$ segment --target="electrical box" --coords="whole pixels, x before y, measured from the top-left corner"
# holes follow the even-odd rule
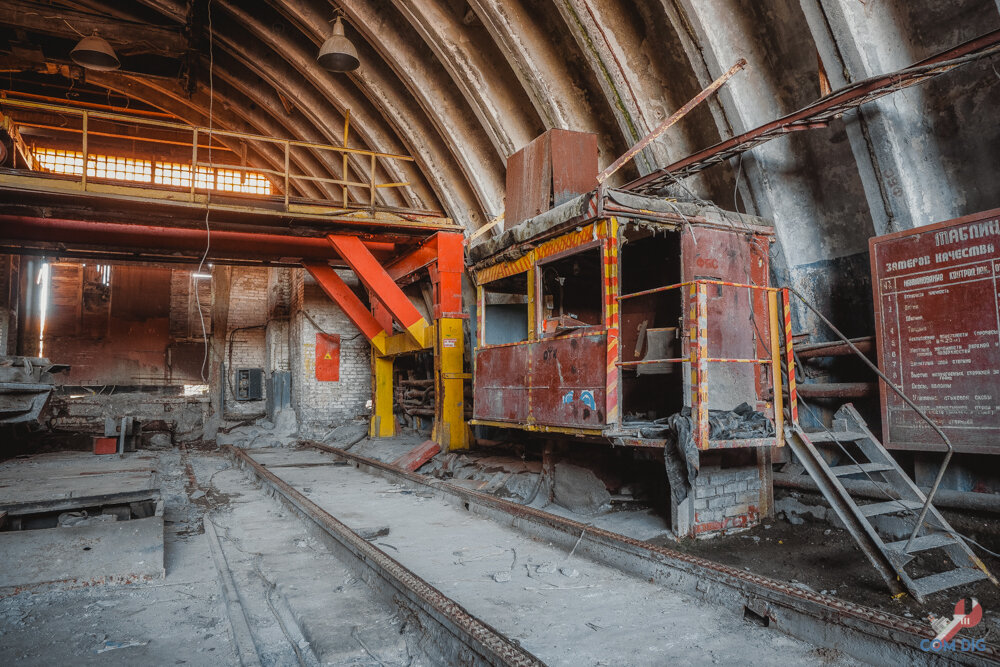
[[[264,376],[263,369],[257,368],[251,368],[247,369],[237,369],[236,380],[236,401],[246,401],[261,400],[263,397],[263,380]]]
[[[316,352],[315,363],[315,376],[318,381],[339,381],[340,336],[335,334],[328,334],[317,332],[315,348]]]

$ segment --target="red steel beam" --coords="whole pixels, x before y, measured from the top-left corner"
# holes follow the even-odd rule
[[[321,288],[343,311],[366,337],[379,354],[384,354],[387,335],[386,331],[331,266],[325,263],[313,262],[304,262],[303,265],[318,283]]]
[[[366,248],[360,239],[354,236],[330,235],[326,238],[339,255],[353,270],[363,284],[376,295],[378,299],[415,339],[418,343],[423,344],[423,331],[427,326],[427,322],[383,267],[379,260]]]
[[[409,253],[393,261],[385,267],[387,272],[394,281],[398,281],[435,262],[438,257],[437,239],[439,235],[435,235]]]
[[[232,257],[274,260],[281,258],[292,258],[296,260],[328,260],[337,258],[326,238],[299,237],[265,233],[212,230],[209,237],[205,229],[194,229],[8,215],[0,215],[0,239],[59,243],[71,250],[74,246],[99,247],[134,250],[147,249],[161,253],[187,252],[199,257],[209,247],[209,258]],[[367,252],[371,251],[384,255],[394,251],[396,244],[381,242],[360,242]]]
[[[435,284],[436,292],[434,317],[460,317],[462,313],[462,278],[464,271],[464,234],[443,232],[436,235],[437,241],[438,258]]]
[[[386,267],[386,271],[394,281],[398,281],[424,268],[429,268],[435,289],[435,311],[432,316],[436,319],[445,316],[460,316],[462,311],[461,281],[464,270],[464,235],[460,233],[440,232],[433,236],[416,249],[392,262]]]

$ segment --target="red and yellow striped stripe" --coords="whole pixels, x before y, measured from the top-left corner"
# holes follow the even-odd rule
[[[619,422],[619,370],[617,364],[619,360],[619,315],[618,296],[619,288],[618,265],[618,222],[616,218],[610,218],[604,226],[605,232],[602,247],[604,266],[603,276],[605,304],[605,324],[607,331],[606,405],[606,423],[613,424]]]
[[[518,259],[500,263],[487,267],[476,272],[475,276],[477,284],[483,284],[524,272],[534,263],[546,258],[597,240],[603,240],[609,238],[609,223],[605,219],[558,236],[541,244]]]

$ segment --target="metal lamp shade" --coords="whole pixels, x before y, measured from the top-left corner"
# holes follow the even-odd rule
[[[320,65],[328,70],[336,72],[346,72],[351,71],[359,67],[360,63],[355,47],[345,35],[341,20],[338,16],[333,29],[333,33],[323,44],[319,52],[317,59]]]
[[[70,53],[71,59],[80,66],[88,69],[100,71],[109,71],[119,69],[121,64],[113,49],[108,42],[99,36],[96,32],[92,35],[83,38]]]

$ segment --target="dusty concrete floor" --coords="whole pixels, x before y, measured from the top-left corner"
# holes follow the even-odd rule
[[[0,661],[4,664],[47,665],[60,664],[235,664],[236,658],[230,643],[224,607],[221,603],[218,579],[204,535],[199,534],[198,525],[203,508],[191,502],[184,486],[187,481],[180,451],[162,453],[157,457],[165,506],[165,579],[140,584],[97,586],[83,589],[25,593],[0,600]],[[218,457],[203,457],[205,473],[229,465]]]
[[[929,614],[950,618],[959,597],[977,597],[984,610],[984,620],[979,627],[967,631],[970,637],[995,639],[1000,633],[1000,588],[986,581],[932,595],[924,606],[907,596],[893,600],[885,584],[846,531],[825,521],[793,525],[779,515],[752,529],[707,540],[676,540],[663,511],[651,508],[638,508],[610,511],[593,516],[580,515],[550,501],[541,494],[531,505],[536,508],[634,538],[681,551],[733,566],[904,617],[926,621]],[[994,516],[944,511],[945,515],[954,528],[994,552],[1000,553],[1000,524]],[[464,456],[481,467],[482,472],[469,481],[469,487],[478,489],[483,480],[489,480],[497,469],[524,469],[524,462],[516,457],[491,451],[474,451]],[[383,460],[390,460],[391,441],[360,442],[352,451]],[[777,498],[793,495],[806,505],[828,507],[821,495],[775,489]],[[974,546],[974,551],[995,574],[1000,574],[1000,559]],[[446,476],[431,463],[420,470],[438,476]],[[521,473],[528,488],[533,487],[536,475]],[[497,495],[505,495],[505,489],[500,488]],[[464,480],[449,479],[459,484]]]
[[[316,450],[254,450],[253,457],[353,529],[384,525],[390,531],[374,543],[471,612],[552,665],[662,664],[666,662],[733,664],[855,664],[836,652],[824,651],[744,620],[731,610],[705,605],[684,595],[577,556],[485,518],[471,514],[447,502],[348,467],[293,467],[294,462],[310,463],[319,460]]]
[[[223,455],[213,451],[175,450],[156,454],[165,506],[165,579],[144,583],[25,593],[0,600],[0,664],[51,665],[87,664],[138,665],[240,665],[203,521],[207,517],[214,525],[245,609],[257,651],[264,665],[333,664],[341,665],[428,664],[420,655],[419,635],[406,629],[395,608],[380,601],[329,552],[299,519],[254,484]]]
[[[165,504],[165,579],[143,584],[26,593],[0,600],[0,664],[160,664],[239,665],[215,565],[203,524],[206,517],[213,523],[245,608],[257,650],[266,664],[430,664],[420,650],[421,637],[408,628],[393,606],[382,603],[329,552],[323,540],[216,450],[189,449],[156,452]],[[298,455],[325,456],[313,451],[255,450],[303,492],[354,528],[390,527],[389,533],[374,543],[550,664],[660,664],[665,655],[676,661],[746,664],[852,664],[839,653],[817,649],[715,608],[587,561],[434,499],[407,492],[385,480],[345,468],[287,467]],[[927,613],[910,602],[893,602],[844,532],[823,523],[793,526],[779,519],[745,533],[708,541],[675,543],[662,516],[642,508],[583,518],[550,503],[545,510],[781,579],[918,619]],[[415,438],[360,443],[351,451],[390,461],[421,440]],[[978,594],[987,615],[976,637],[1000,632],[1000,603],[988,604],[988,592]],[[944,600],[933,611],[949,614],[954,601]]]

